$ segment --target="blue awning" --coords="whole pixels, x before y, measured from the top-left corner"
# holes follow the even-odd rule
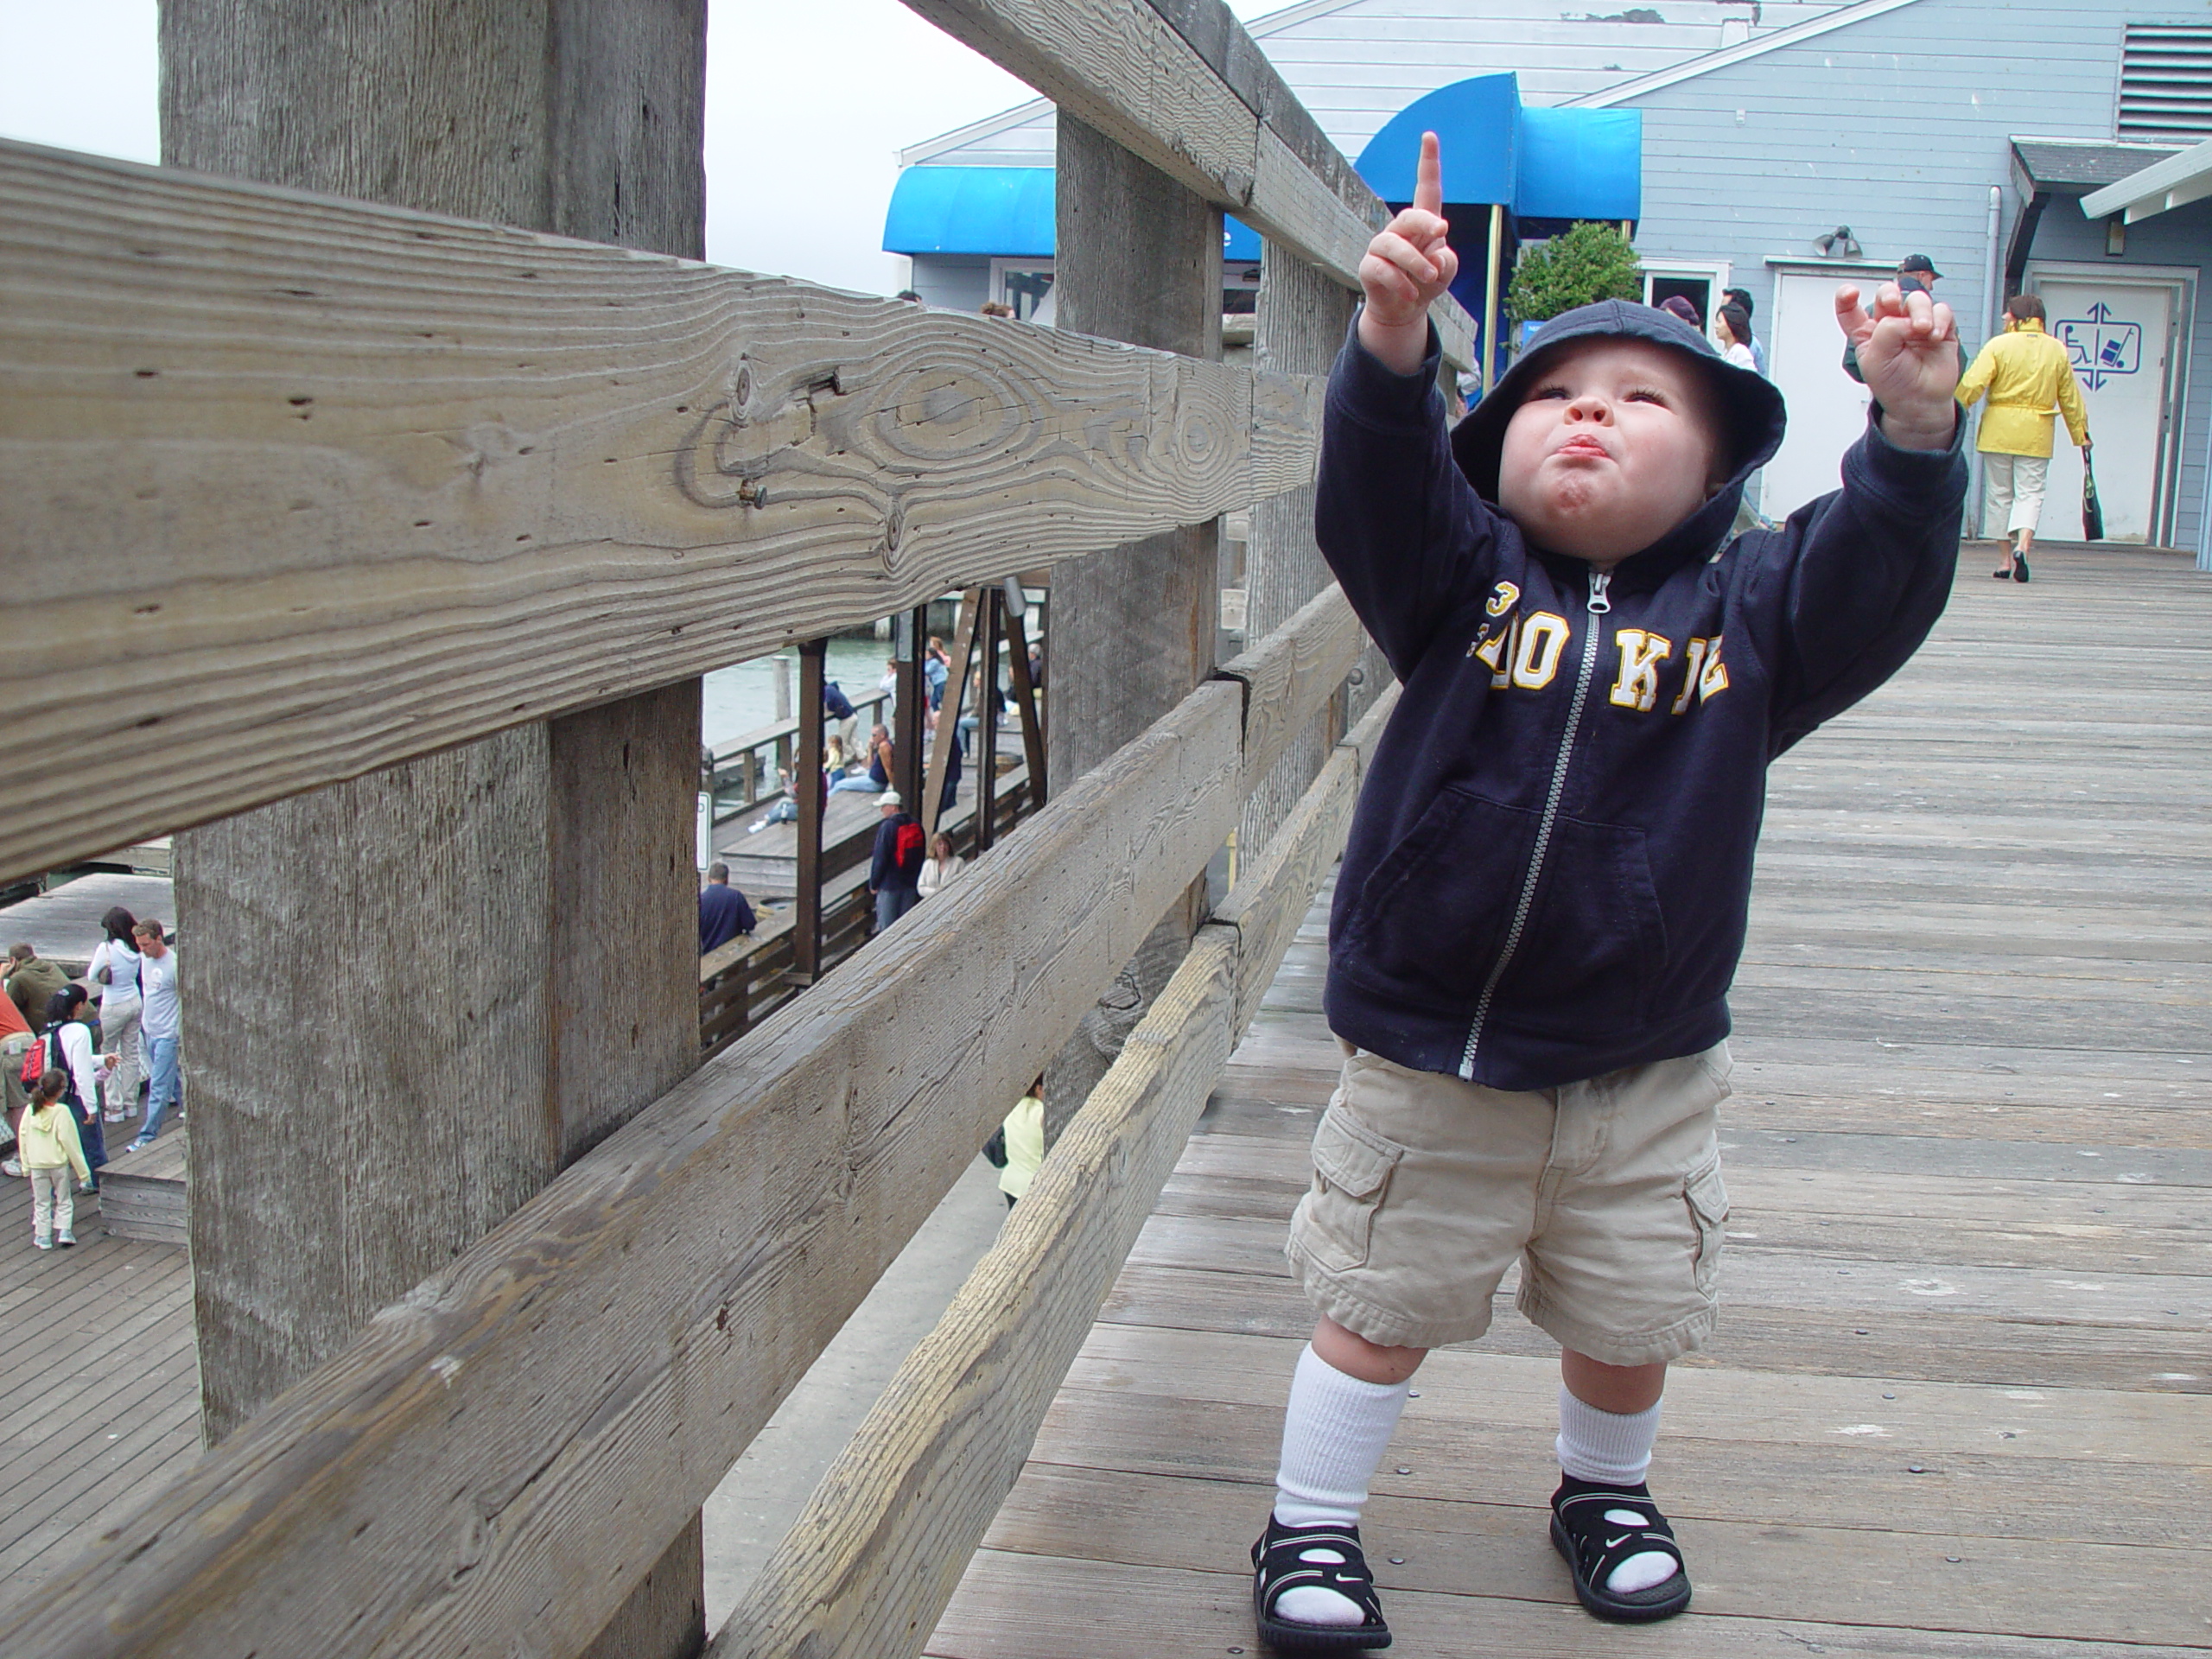
[[[1515,198],[1518,128],[1522,111],[1515,74],[1504,73],[1471,78],[1449,85],[1414,101],[1385,124],[1365,146],[1354,165],[1361,176],[1386,203],[1406,204],[1413,200],[1422,133],[1433,130],[1440,138],[1446,202],[1512,204]]]
[[[1050,257],[1055,242],[1054,168],[915,165],[900,172],[887,210],[882,245],[886,251],[906,254],[976,254],[1005,257]]]
[[[1615,220],[1640,219],[1642,111],[1630,109],[1571,109],[1522,105],[1513,73],[1476,77],[1453,83],[1417,99],[1387,123],[1363,150],[1356,165],[1362,177],[1387,203],[1405,204],[1413,199],[1421,134],[1431,130],[1440,136],[1446,204],[1505,204],[1523,219]]]
[[[1642,111],[1635,109],[1576,109],[1531,106],[1521,111],[1519,171],[1513,203],[1515,213],[1523,218],[1611,221],[1640,219]]]
[[[906,254],[963,254],[1014,257],[1049,257],[1055,251],[1055,168],[923,165],[906,168],[899,175],[887,214],[882,245],[885,251]],[[1255,262],[1261,257],[1262,238],[1234,218],[1224,217],[1224,259]]]

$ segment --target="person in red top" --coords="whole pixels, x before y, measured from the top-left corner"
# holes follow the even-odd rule
[[[22,1060],[35,1037],[25,1017],[10,997],[0,996],[0,1097],[3,1097],[7,1133],[12,1143],[27,1102],[19,1077]],[[4,1164],[5,1173],[11,1176],[21,1174],[21,1167],[12,1148]]]

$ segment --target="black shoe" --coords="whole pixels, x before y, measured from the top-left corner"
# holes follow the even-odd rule
[[[1266,1530],[1252,1548],[1255,1617],[1261,1638],[1281,1652],[1334,1651],[1386,1648],[1392,1640],[1359,1541],[1357,1528],[1327,1525],[1287,1528],[1270,1516]],[[1333,1590],[1363,1609],[1363,1621],[1357,1625],[1319,1625],[1275,1616],[1273,1609],[1284,1592],[1301,1585]]]
[[[1565,1477],[1553,1499],[1552,1541],[1570,1567],[1577,1598],[1592,1615],[1614,1622],[1649,1622],[1671,1617],[1687,1608],[1693,1592],[1669,1524],[1656,1508],[1645,1485],[1607,1486]],[[1618,1593],[1605,1586],[1614,1570],[1633,1555],[1654,1550],[1674,1556],[1677,1567],[1672,1577],[1642,1590]]]
[[[2025,583],[2031,580],[2028,563],[2024,556],[2015,556],[2012,574],[2013,579],[2016,582]]]
[[[2003,581],[2012,579],[2013,573],[2009,564],[2007,567],[1997,569],[1991,573],[1993,579]]]

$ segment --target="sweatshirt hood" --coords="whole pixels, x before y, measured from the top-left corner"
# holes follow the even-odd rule
[[[1454,458],[1481,498],[1496,505],[1503,437],[1510,418],[1562,346],[1572,341],[1594,336],[1640,340],[1686,353],[1719,393],[1723,411],[1722,442],[1731,451],[1728,480],[1708,501],[1618,567],[1620,575],[1672,569],[1692,556],[1707,556],[1721,542],[1734,520],[1746,478],[1777,452],[1786,427],[1783,397],[1763,375],[1727,362],[1701,332],[1662,309],[1616,299],[1575,308],[1547,321],[1508,372],[1455,428],[1451,437]]]

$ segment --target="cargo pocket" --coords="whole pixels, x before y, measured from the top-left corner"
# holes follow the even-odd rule
[[[1323,1116],[1313,1145],[1313,1185],[1304,1205],[1304,1245],[1319,1266],[1336,1273],[1363,1268],[1369,1257],[1374,1216],[1403,1150],[1332,1108]]]
[[[1725,1238],[1725,1225],[1729,1211],[1729,1203],[1718,1157],[1688,1176],[1685,1187],[1685,1198],[1696,1233],[1694,1274],[1696,1287],[1700,1294],[1710,1294],[1713,1289]]]

